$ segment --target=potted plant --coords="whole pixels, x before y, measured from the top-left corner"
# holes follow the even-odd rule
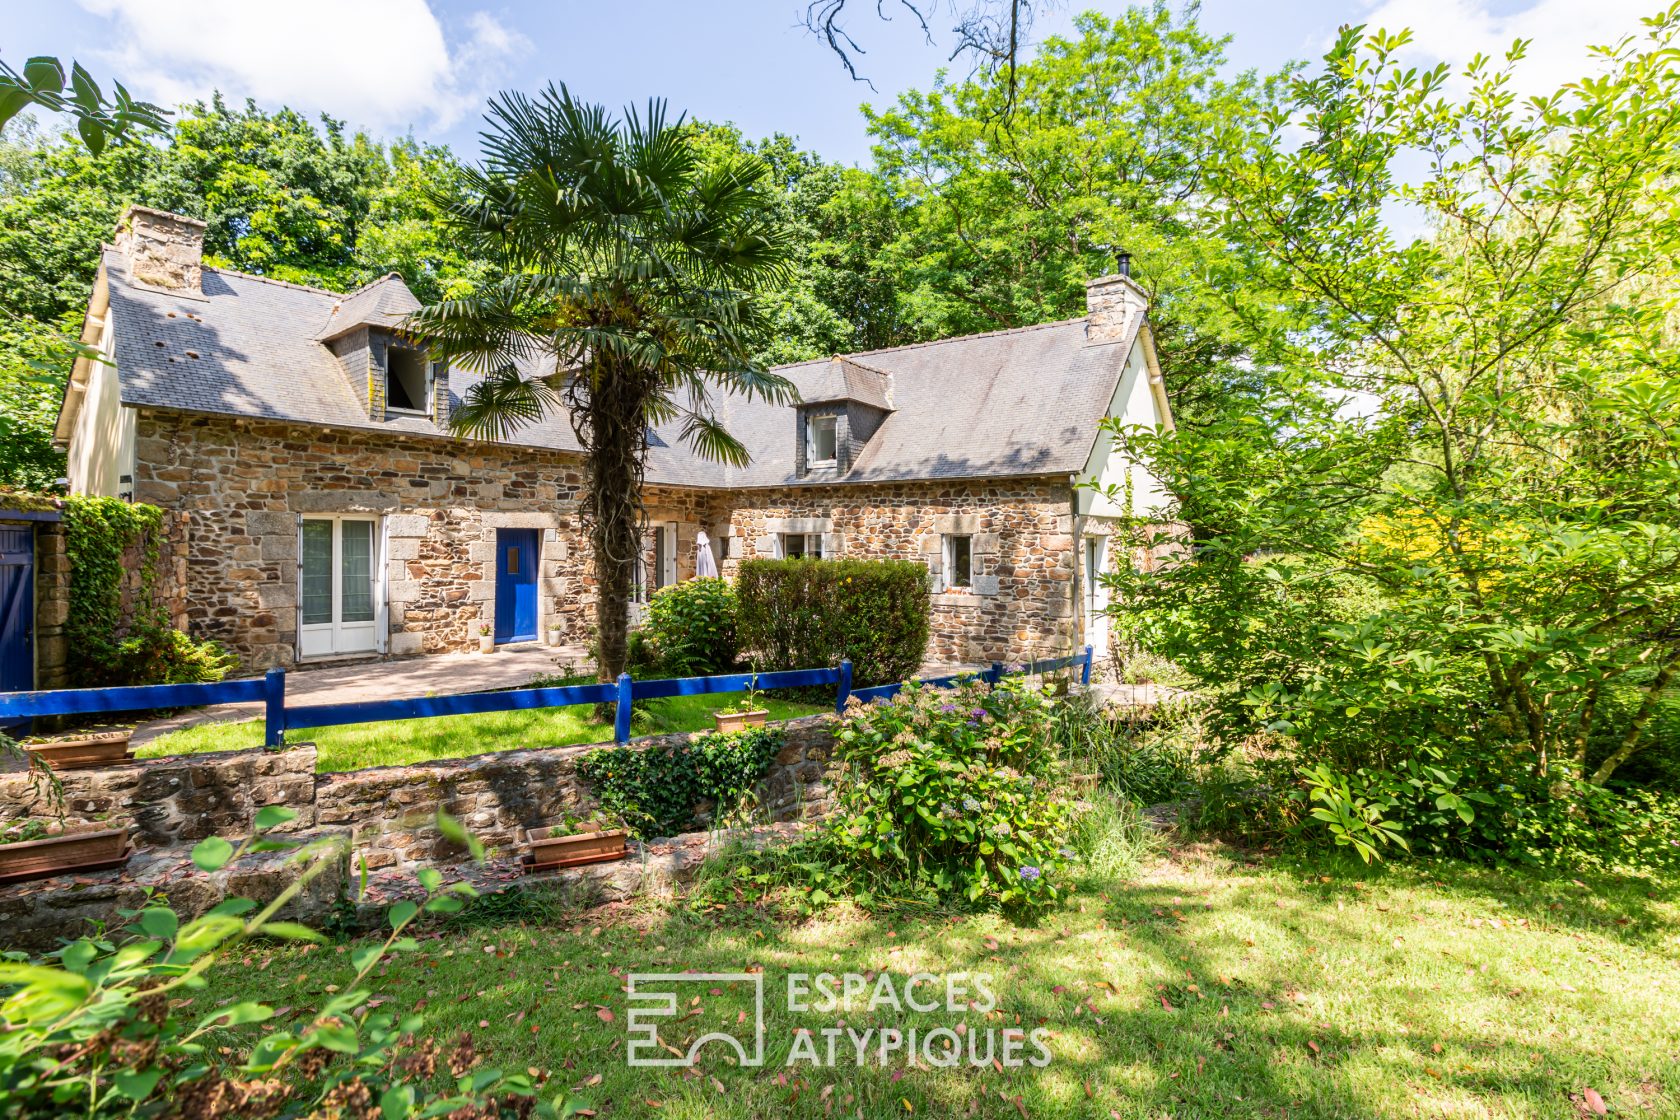
[[[612,828],[605,822],[594,819],[581,819],[568,812],[560,824],[523,830],[522,840],[527,850],[524,869],[529,873],[620,859],[626,854],[626,831],[621,828]]]
[[[117,867],[126,863],[132,853],[128,840],[128,826],[54,830],[48,821],[30,816],[0,829],[0,884]]]
[[[133,729],[118,729],[106,731],[86,732],[68,736],[28,741],[21,744],[26,751],[45,762],[54,770],[71,770],[112,765],[129,761],[133,755],[129,744]]]
[[[485,654],[495,653],[495,645],[491,623],[480,623],[478,628],[480,653]]]
[[[550,647],[556,647],[560,646],[562,642],[563,628],[561,624],[558,620],[551,621],[547,629],[548,643]]]
[[[755,672],[742,698],[713,712],[716,732],[731,732],[753,727],[766,725],[769,712],[760,706],[760,700],[756,686],[757,676]]]

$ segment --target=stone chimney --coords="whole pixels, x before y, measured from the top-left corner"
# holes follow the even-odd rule
[[[1092,279],[1086,282],[1087,313],[1087,340],[1092,343],[1124,341],[1132,335],[1148,308],[1148,297],[1142,288],[1127,275],[1115,274]]]
[[[151,287],[175,291],[201,292],[201,262],[206,222],[183,215],[131,205],[119,220],[114,244],[123,254],[131,281]]]

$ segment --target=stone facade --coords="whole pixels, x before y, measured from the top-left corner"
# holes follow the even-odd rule
[[[404,655],[476,648],[478,624],[494,617],[496,530],[531,527],[542,531],[539,591],[543,624],[559,619],[566,642],[585,642],[591,618],[592,591],[576,516],[583,469],[575,456],[530,448],[285,425],[269,422],[141,410],[136,420],[136,499],[184,513],[191,539],[185,560],[186,622],[194,637],[214,639],[237,653],[246,673],[294,663],[297,648],[300,524],[304,515],[373,515],[379,522],[385,568],[382,586],[388,640],[382,653]]]
[[[721,574],[733,576],[742,559],[777,556],[777,537],[785,533],[820,533],[826,556],[871,559],[887,558],[920,559],[928,565],[935,584],[928,659],[939,663],[969,663],[1056,656],[1070,652],[1075,640],[1074,579],[1077,554],[1072,537],[1071,487],[1053,480],[1026,478],[979,481],[922,482],[735,491],[719,496],[712,510],[714,537],[727,541]],[[972,539],[972,587],[944,589],[944,537],[966,535]]]
[[[137,419],[136,498],[178,512],[170,549],[172,612],[195,637],[213,639],[236,652],[246,673],[295,663],[298,635],[300,520],[307,515],[371,515],[378,519],[385,560],[383,591],[388,639],[380,653],[396,656],[476,649],[478,625],[494,617],[497,528],[542,529],[540,599],[543,631],[558,620],[563,643],[587,645],[593,622],[594,577],[577,507],[583,467],[574,454],[420,437],[390,436],[142,410]],[[1049,479],[862,484],[726,491],[650,486],[644,498],[650,530],[675,524],[677,580],[693,577],[697,533],[704,528],[719,552],[721,573],[732,577],[744,557],[774,557],[781,533],[821,533],[826,556],[923,559],[941,587],[945,535],[973,537],[973,586],[935,592],[929,660],[965,663],[1064,654],[1074,644],[1074,566],[1069,486]],[[651,543],[643,570],[656,571]]]

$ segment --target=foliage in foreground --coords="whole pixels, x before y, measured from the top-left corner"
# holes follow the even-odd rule
[[[300,1009],[296,1026],[241,1034],[237,1053],[211,1044],[231,1031],[277,1022],[278,1010],[265,1000],[224,1001],[205,1013],[185,1014],[186,996],[204,991],[208,970],[254,939],[322,941],[314,930],[279,918],[287,903],[344,855],[333,841],[292,841],[273,832],[296,814],[275,805],[258,811],[255,835],[236,847],[218,836],[201,841],[192,858],[204,872],[217,871],[248,853],[291,849],[300,871],[293,883],[266,905],[230,898],[199,918],[184,921],[160,898],[131,915],[132,925],[116,935],[83,937],[38,962],[7,952],[0,975],[0,1113],[17,1117],[170,1115],[253,1118],[378,1114],[389,1120],[449,1114],[482,1118],[571,1115],[561,1100],[536,1100],[537,1089],[528,1075],[480,1067],[470,1036],[445,1051],[425,1031],[423,1014],[382,1010],[369,985],[375,971],[389,966],[392,956],[419,948],[406,931],[422,913],[455,914],[472,890],[462,883],[444,890],[437,870],[419,872],[424,900],[397,902],[388,913],[389,932],[359,945],[350,955],[354,974],[314,1009]],[[458,823],[439,817],[446,834],[466,843]]]
[[[835,736],[835,757],[844,767],[835,784],[835,808],[827,830],[844,861],[931,884],[938,895],[1030,913],[1049,907],[1066,894],[1071,810],[1061,784],[1065,775],[1049,732],[1052,699],[1013,680],[994,687],[976,680],[947,691],[908,683],[890,702],[851,703]]]

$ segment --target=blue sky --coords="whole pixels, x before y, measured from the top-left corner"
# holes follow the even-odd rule
[[[9,3],[0,8],[0,56],[15,64],[31,53],[76,57],[100,76],[119,76],[137,94],[170,104],[218,88],[232,97],[331,113],[379,136],[411,133],[473,155],[485,97],[501,88],[536,89],[551,79],[566,82],[582,95],[614,105],[661,95],[692,116],[734,121],[751,137],[786,131],[830,159],[867,163],[870,144],[857,106],[865,101],[883,105],[904,89],[928,87],[950,48],[948,3],[930,47],[906,14],[889,25],[874,20],[872,0],[856,0],[852,32],[868,51],[859,64],[876,89],[851,81],[828,50],[797,25],[804,0],[553,0],[520,4],[454,0],[59,0],[53,3]],[[1241,0],[1203,0],[1200,16],[1206,29],[1234,36],[1229,52],[1234,67],[1273,70],[1291,58],[1316,58],[1343,22],[1414,27],[1416,61],[1465,61],[1475,50],[1502,51],[1514,36],[1537,39],[1527,69],[1532,89],[1551,88],[1585,70],[1586,46],[1637,30],[1637,16],[1656,9],[1658,0],[1314,0],[1276,5]],[[1039,20],[1039,36],[1069,28],[1075,10],[1121,10],[1124,4],[1069,1]]]

